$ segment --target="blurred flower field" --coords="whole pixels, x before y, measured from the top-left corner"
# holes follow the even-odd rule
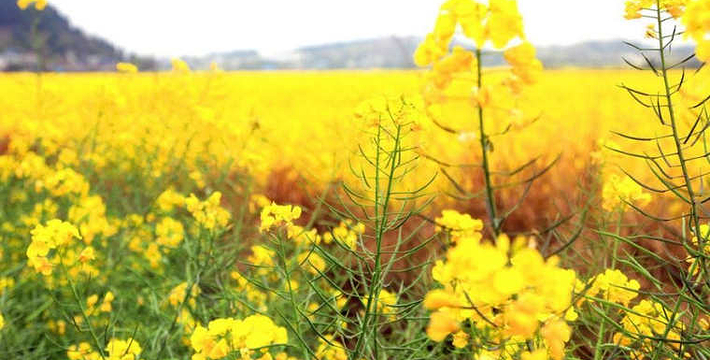
[[[84,74],[24,73],[0,75],[0,218],[0,358],[93,360],[184,359],[478,359],[482,360],[643,359],[708,359],[709,316],[707,179],[708,69],[666,64],[665,49],[674,39],[663,26],[668,20],[685,24],[694,40],[704,45],[710,1],[628,1],[625,17],[653,21],[645,36],[658,41],[658,65],[643,55],[649,66],[631,70],[544,69],[522,29],[522,18],[514,0],[450,0],[443,4],[432,30],[413,55],[421,70],[296,72],[253,72],[193,71],[178,58],[169,72],[147,73],[128,63],[117,63],[117,72]],[[490,48],[502,53],[507,65],[493,68],[481,65]],[[19,1],[25,11],[42,11],[47,2]],[[469,48],[451,45],[456,33],[470,40]],[[708,54],[698,49],[697,58],[704,62]]]

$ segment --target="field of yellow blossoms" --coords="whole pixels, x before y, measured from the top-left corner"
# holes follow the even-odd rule
[[[0,263],[0,359],[138,360],[445,359],[515,360],[612,359],[710,359],[710,225],[708,167],[710,148],[705,131],[710,127],[710,70],[670,62],[668,54],[677,35],[697,42],[697,60],[710,60],[710,0],[630,0],[620,17],[648,23],[645,45],[630,45],[641,54],[629,70],[545,70],[525,36],[516,0],[447,0],[432,18],[432,31],[412,56],[420,69],[406,71],[252,72],[194,71],[177,58],[171,72],[145,73],[130,63],[118,63],[116,73],[72,74],[36,73],[0,74]],[[480,60],[497,51],[503,52],[506,67],[486,68]],[[46,1],[19,0],[17,5],[26,11],[43,11]],[[452,38],[465,39],[466,47],[452,45]]]

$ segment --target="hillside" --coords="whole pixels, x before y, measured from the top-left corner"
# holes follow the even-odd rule
[[[116,62],[127,57],[124,52],[102,39],[88,35],[71,25],[66,17],[58,12],[50,3],[44,11],[37,11],[31,7],[24,11],[19,9],[16,4],[16,0],[0,0],[0,70],[34,70],[41,66],[47,70],[67,71],[106,70],[112,69]],[[32,27],[36,25],[36,35],[33,40]]]
[[[394,37],[387,37],[319,45],[300,48],[290,52],[276,55],[262,55],[253,50],[211,54],[201,57],[186,58],[187,62],[195,69],[206,69],[212,61],[228,70],[251,69],[363,69],[386,68],[414,68],[412,55],[421,39],[417,37]],[[623,60],[624,58],[642,67],[646,63],[633,49],[620,40],[589,41],[571,45],[549,46],[537,46],[538,57],[547,68],[574,67],[627,67]],[[504,61],[501,52],[487,51],[483,62],[487,66],[503,65]],[[693,48],[687,45],[674,48],[671,58],[678,60],[684,58],[693,52]],[[649,57],[652,61],[655,57],[650,53]],[[688,66],[699,65],[691,62]]]

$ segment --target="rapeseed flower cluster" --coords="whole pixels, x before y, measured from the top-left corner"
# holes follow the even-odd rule
[[[624,17],[629,20],[642,18],[642,11],[646,9],[650,9],[657,6],[657,0],[627,0],[625,4],[625,13]],[[690,1],[686,0],[660,0],[660,9],[669,13],[673,18],[680,18],[684,13],[685,5]]]
[[[105,348],[105,356],[92,348],[91,344],[87,342],[83,342],[77,345],[71,345],[67,351],[67,359],[72,360],[140,360],[142,349],[138,341],[134,339],[123,340],[115,338],[111,338]]]
[[[333,228],[330,232],[325,232],[322,236],[324,244],[330,244],[335,241],[340,243],[353,251],[357,246],[359,237],[364,233],[366,229],[364,223],[357,223],[350,219],[345,220],[340,222],[337,227]]]
[[[230,215],[228,211],[221,207],[221,192],[214,192],[205,201],[201,201],[192,193],[185,201],[185,207],[192,215],[197,222],[206,229],[213,230],[225,227],[230,219]]]
[[[560,360],[569,351],[575,318],[588,319],[592,301],[609,305],[609,317],[621,320],[611,339],[640,358],[654,350],[654,338],[667,331],[669,340],[687,340],[686,327],[667,315],[674,312],[655,299],[643,298],[639,281],[619,270],[603,270],[586,282],[561,267],[558,257],[543,258],[530,238],[501,236],[491,241],[484,239],[482,220],[447,209],[429,226],[449,235],[448,252],[430,269],[435,285],[422,276],[395,291],[394,280],[386,276],[372,306],[381,317],[367,329],[358,329],[366,314],[363,300],[376,293],[369,289],[374,261],[365,224],[349,218],[329,227],[330,212],[273,203],[264,194],[290,188],[302,179],[320,190],[345,177],[348,150],[359,150],[360,130],[380,129],[389,117],[409,119],[418,155],[442,154],[441,168],[470,162],[470,142],[486,136],[469,130],[471,107],[485,109],[493,133],[524,122],[529,103],[552,104],[549,125],[535,124],[532,134],[511,134],[513,140],[490,145],[491,162],[503,165],[534,152],[567,149],[570,154],[535,191],[545,198],[556,188],[573,185],[588,169],[585,160],[599,133],[618,126],[635,131],[654,131],[631,120],[641,114],[606,89],[617,82],[617,71],[552,71],[543,77],[534,46],[525,40],[521,17],[514,0],[450,0],[442,6],[434,30],[417,50],[415,62],[429,67],[423,96],[384,96],[362,102],[384,84],[398,94],[416,92],[418,73],[402,72],[295,74],[222,74],[216,66],[209,72],[193,72],[183,60],[175,59],[169,74],[142,74],[134,64],[118,63],[117,74],[86,75],[18,74],[0,78],[0,87],[6,90],[0,122],[0,194],[4,205],[0,222],[0,306],[0,352],[21,350],[26,358],[54,356],[72,359],[252,358],[290,360],[298,350],[321,359],[347,360],[362,333],[372,334],[374,347],[405,349],[410,339],[400,337],[424,331],[418,288],[426,292],[423,303],[430,313],[417,357],[425,357],[451,344],[456,352],[471,352],[480,359]],[[687,26],[687,35],[699,42],[698,57],[706,60],[705,1],[662,1],[662,8]],[[618,210],[626,202],[644,206],[651,198],[634,181],[611,176],[602,186],[602,212]],[[489,45],[500,50],[510,67],[479,86],[479,50]],[[459,132],[458,142],[444,136],[422,113],[433,119],[451,119],[450,132]],[[702,80],[678,92],[696,103],[706,97]],[[388,265],[390,247],[386,238],[381,263],[394,268],[391,278],[401,274],[398,256]],[[626,16],[634,18],[653,3],[631,0]],[[403,182],[421,183],[432,167],[413,170]],[[47,2],[20,0],[17,6],[42,10]],[[471,40],[476,47],[452,46],[458,33]],[[704,234],[689,243],[708,253]],[[406,223],[401,228],[402,238],[418,240]],[[464,181],[462,192],[479,187],[473,177]],[[312,90],[348,86],[348,92],[323,92]],[[649,37],[658,36],[656,26],[646,27]],[[306,226],[301,213],[313,214]],[[309,119],[309,127],[291,119]],[[570,106],[558,106],[562,96]],[[425,261],[408,269],[425,268]],[[639,76],[632,80],[651,84]],[[526,95],[536,101],[521,102]]]
[[[431,66],[431,70],[427,76],[428,81],[424,89],[424,99],[428,107],[448,101],[471,99],[476,107],[494,109],[505,109],[506,118],[511,113],[519,112],[505,97],[505,93],[514,96],[519,96],[524,85],[535,84],[542,69],[542,63],[536,59],[536,52],[533,46],[525,40],[522,19],[515,0],[491,0],[487,5],[474,0],[449,0],[442,5],[434,29],[419,46],[414,55],[414,61],[419,66]],[[481,85],[480,58],[480,50],[489,40],[496,49],[507,48],[504,53],[504,58],[511,66],[511,72],[497,84]],[[459,27],[464,36],[476,43],[476,52],[469,50],[457,45],[449,53],[449,47]],[[471,89],[466,95],[455,82],[466,84]],[[518,44],[509,46],[514,39],[520,40]]]
[[[705,0],[686,0],[686,11],[683,13],[682,22],[686,27],[684,36],[692,38],[697,43],[695,54],[700,61],[706,62],[710,60],[710,25],[707,19],[710,13],[710,2]]]
[[[39,11],[41,11],[45,9],[47,5],[47,0],[17,0],[17,5],[20,9],[24,10],[28,8],[30,5],[34,4],[35,9]]]
[[[526,341],[539,338],[552,359],[560,360],[564,355],[565,343],[569,340],[571,331],[565,319],[573,316],[572,299],[576,278],[575,272],[558,267],[559,258],[553,257],[545,260],[536,249],[528,247],[525,238],[517,238],[512,243],[507,236],[501,235],[492,243],[483,242],[479,236],[463,236],[447,251],[445,260],[438,260],[432,270],[432,278],[444,287],[429,291],[424,300],[424,306],[433,311],[427,330],[428,336],[435,341],[442,341],[451,335],[455,346],[463,348],[471,344],[470,336],[479,336],[477,332],[472,334],[467,330],[469,326],[480,330],[485,329],[486,339],[479,339],[498,348],[493,357],[506,357],[520,350],[534,351],[525,345]]]
[[[640,285],[638,281],[634,279],[630,279],[619,270],[606,269],[603,273],[596,276],[589,281],[591,285],[584,294],[587,296],[597,296],[607,301],[613,302],[624,306],[628,306],[631,300],[635,299],[638,295]],[[578,285],[578,290],[582,291],[581,286]],[[580,301],[584,302],[584,297]]]
[[[651,195],[642,188],[638,183],[627,176],[621,177],[615,174],[610,174],[604,182],[602,189],[602,205],[603,209],[611,212],[625,207],[627,203],[631,203],[637,206],[643,206],[647,204],[651,201]]]
[[[26,253],[30,264],[37,272],[47,276],[52,274],[54,264],[61,260],[61,253],[62,247],[69,244],[72,240],[81,238],[77,228],[68,222],[64,222],[58,219],[54,219],[47,222],[46,225],[37,225],[32,232],[32,241],[28,247]],[[53,250],[53,255],[49,253]]]
[[[646,354],[652,353],[657,343],[654,339],[661,336],[668,340],[668,344],[675,351],[680,351],[680,346],[681,334],[684,329],[682,322],[678,322],[678,319],[671,320],[672,311],[659,302],[643,299],[637,305],[633,306],[630,311],[626,311],[621,322],[624,331],[615,333],[613,339],[615,343],[628,347],[633,349],[631,355],[637,357],[642,357]],[[690,357],[690,353],[685,353],[683,356]]]
[[[481,220],[472,218],[469,214],[463,214],[453,210],[443,210],[440,217],[436,218],[435,221],[437,225],[436,229],[439,231],[446,231],[450,234],[451,240],[455,242],[461,238],[472,238],[479,240],[483,237],[480,232],[483,228],[483,223]]]
[[[260,354],[266,350],[261,349],[274,344],[285,344],[288,340],[286,329],[275,325],[271,319],[263,315],[252,315],[243,319],[221,318],[210,321],[206,328],[200,325],[195,328],[190,337],[191,347],[195,350],[192,360],[222,359],[236,352],[240,358],[251,358],[252,354]]]
[[[300,218],[302,210],[299,206],[285,205],[278,205],[273,202],[271,204],[262,208],[260,216],[261,222],[260,231],[264,231],[281,226],[288,226],[293,224],[292,222]]]

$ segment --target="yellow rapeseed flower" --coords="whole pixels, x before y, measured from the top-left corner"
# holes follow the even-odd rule
[[[130,63],[124,62],[120,62],[116,64],[116,69],[118,72],[127,73],[137,73],[138,69],[136,65]]]

